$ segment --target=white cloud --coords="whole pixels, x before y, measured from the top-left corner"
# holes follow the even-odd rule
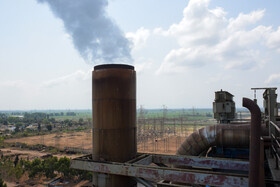
[[[207,50],[204,49],[206,48],[202,46],[199,48],[182,48],[174,50],[171,50],[166,56],[160,68],[157,72],[158,75],[162,72],[168,73],[169,72],[184,72],[186,69],[191,68],[197,68],[203,66],[206,60],[208,60],[204,58],[207,58],[208,54]]]
[[[184,10],[183,14],[183,18],[178,24],[174,24],[170,26],[170,27],[167,31],[167,35],[174,37],[182,47],[190,47],[200,45],[210,45],[215,43],[220,40],[220,38],[222,35],[221,31],[222,31],[226,24],[226,20],[225,17],[226,13],[222,8],[218,8],[211,10],[208,9],[209,0],[197,0],[199,1],[190,0],[188,6]]]
[[[133,44],[134,44],[133,49],[138,50],[144,47],[149,36],[150,36],[150,32],[149,30],[142,27],[137,30],[137,31],[133,33],[134,32],[130,32],[126,33],[126,37],[131,40],[132,40]]]
[[[151,59],[141,58],[137,58],[137,60],[135,62],[135,69],[137,72],[137,74],[141,73],[149,69],[151,69],[153,62]]]
[[[275,48],[280,54],[280,25],[277,30],[278,31],[271,32],[271,34],[267,36],[267,46],[270,48]]]
[[[265,11],[266,10],[260,10],[256,11],[252,11],[252,12],[248,14],[240,13],[236,19],[231,18],[229,21],[228,28],[231,30],[238,30],[246,28],[249,25],[254,24],[258,21],[263,18]]]
[[[280,74],[273,74],[269,76],[269,78],[264,82],[267,84],[275,84],[279,85],[280,83]]]
[[[51,87],[60,85],[64,84],[68,84],[74,81],[84,81],[90,79],[91,75],[91,71],[85,71],[79,70],[71,74],[56,78],[57,79],[48,80],[50,81],[45,81],[43,84],[43,86],[47,87]]]
[[[225,69],[249,69],[253,67],[254,67],[254,62],[252,61],[244,60],[242,61],[234,61],[230,63],[228,63],[225,67]]]
[[[241,13],[235,18],[226,18],[227,14],[222,7],[217,7],[211,10],[209,7],[210,0],[190,0],[183,12],[183,18],[179,23],[173,24],[166,30],[159,28],[154,29],[153,33],[165,37],[170,37],[175,39],[180,47],[169,51],[157,72],[157,73],[176,72],[181,72],[191,68],[199,67],[210,64],[213,65],[219,65],[225,69],[235,69],[244,70],[255,69],[265,62],[264,57],[267,51],[277,49],[280,53],[280,26],[276,32],[270,26],[256,25],[264,16],[266,10],[255,10],[247,14]]]

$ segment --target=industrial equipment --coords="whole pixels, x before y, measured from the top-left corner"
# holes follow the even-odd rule
[[[214,118],[220,123],[231,123],[229,122],[235,119],[235,110],[236,112],[235,106],[235,102],[233,101],[233,97],[234,97],[231,93],[222,90],[220,91],[215,92],[215,100],[213,103],[213,108]]]
[[[213,111],[218,122],[227,124],[216,124],[202,128],[188,136],[178,149],[176,155],[137,153],[136,138],[136,73],[133,66],[117,64],[113,65],[107,65],[95,66],[93,73],[93,153],[71,160],[71,168],[94,172],[93,186],[135,186],[137,182],[145,186],[175,186],[186,185],[190,186],[194,184],[210,186],[264,186],[268,184],[280,184],[279,156],[280,142],[280,120],[278,114],[276,89],[266,89],[264,93],[265,112],[264,119],[261,119],[261,111],[255,100],[243,98],[243,105],[251,112],[251,122],[231,122],[235,117],[235,105],[232,94],[222,90],[215,93],[215,101],[213,105]],[[223,158],[211,157],[218,155],[208,154],[211,148],[216,148]],[[264,159],[267,159],[269,173],[269,177],[263,168],[265,168]],[[266,120],[266,124],[261,123]],[[267,132],[269,127],[269,137]],[[225,151],[227,155],[223,156]],[[242,156],[238,157],[240,152]]]
[[[134,158],[137,152],[136,131],[136,73],[133,66],[120,64],[106,64],[102,65],[94,66],[94,70],[92,73],[92,91],[93,113],[93,148],[92,158],[96,161],[125,162]],[[116,175],[107,175],[98,173],[94,173],[93,177],[94,185],[97,186],[133,186],[136,182],[128,177]]]

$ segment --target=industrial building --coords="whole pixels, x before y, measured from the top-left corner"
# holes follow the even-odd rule
[[[139,184],[146,186],[249,186],[253,187],[262,186],[275,186],[280,185],[279,157],[280,143],[280,118],[278,114],[279,106],[277,99],[276,88],[251,88],[254,90],[263,89],[264,107],[264,113],[262,113],[256,101],[243,97],[243,106],[251,112],[251,120],[236,121],[236,112],[232,94],[222,90],[215,93],[215,99],[213,105],[213,111],[217,124],[201,128],[186,138],[177,151],[177,155],[137,153],[136,103],[136,73],[133,66],[118,64],[106,64],[94,67],[92,74],[93,131],[92,154],[73,159],[71,163],[71,168],[93,171],[93,186],[135,186]]]

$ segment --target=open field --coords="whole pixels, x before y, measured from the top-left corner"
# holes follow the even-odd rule
[[[49,134],[48,135],[36,136],[19,138],[9,139],[5,140],[5,142],[12,143],[18,142],[23,143],[30,145],[43,144],[47,146],[51,146],[63,149],[66,147],[81,149],[85,149],[90,151],[92,148],[92,137],[91,133],[87,132],[77,132],[73,133]],[[146,141],[142,141],[138,143],[138,152],[156,153],[171,154],[175,154],[177,149],[184,140],[192,131],[188,131],[183,135],[166,135],[161,138],[157,138],[151,137],[146,139]]]
[[[9,143],[16,142],[24,143],[30,145],[43,144],[43,145],[56,147],[62,149],[65,147],[73,147],[85,149],[91,149],[91,133],[87,132],[74,132],[72,133],[58,133],[45,135],[37,136],[26,137],[9,139],[8,139],[4,141]]]
[[[176,151],[184,140],[185,140],[186,136],[178,136],[172,135],[170,136],[166,136],[162,138],[155,139],[151,139],[145,142],[138,143],[137,147],[138,151],[138,152],[147,153],[166,154],[176,155]],[[191,132],[190,132],[187,134],[191,134]]]

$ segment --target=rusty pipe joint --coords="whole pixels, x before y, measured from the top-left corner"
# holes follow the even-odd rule
[[[247,108],[250,112],[251,114],[251,118],[250,139],[250,152],[249,159],[250,163],[249,168],[249,186],[252,187],[258,187],[259,185],[259,175],[260,155],[260,145],[261,125],[261,112],[259,107],[255,102],[250,99],[246,98],[243,98],[243,107]]]

